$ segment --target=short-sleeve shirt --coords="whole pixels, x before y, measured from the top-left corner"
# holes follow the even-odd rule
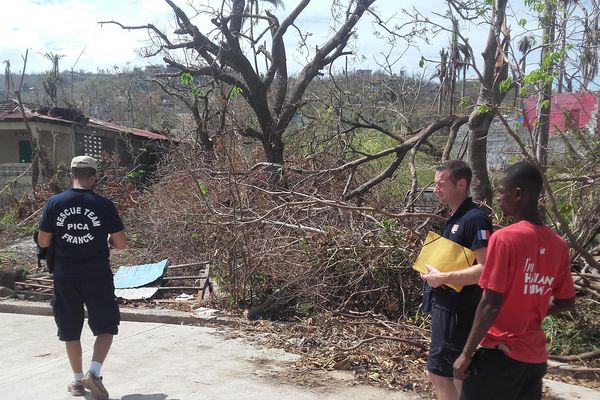
[[[493,228],[489,216],[473,202],[471,198],[466,198],[453,215],[450,215],[443,229],[442,236],[455,242],[464,247],[474,250],[487,247],[490,236]],[[459,292],[447,287],[429,288],[425,288],[425,293],[430,289],[431,302],[431,306],[454,312],[458,312],[466,310],[474,310],[477,306],[481,297],[481,288],[477,285],[467,285]],[[425,294],[424,299],[424,310],[427,311],[425,302],[428,301]]]
[[[499,344],[504,344],[511,350],[505,354],[516,360],[529,363],[542,363],[547,361],[547,351],[545,345],[545,336],[541,326],[547,311],[551,297],[559,299],[568,299],[576,296],[571,273],[568,247],[565,241],[545,225],[536,225],[527,221],[521,221],[495,232],[492,236],[481,278],[479,283],[482,288],[503,294],[503,302],[494,322],[482,342],[483,346],[493,347]]]
[[[105,197],[99,195],[88,189],[78,189],[70,188],[64,192],[51,197],[46,203],[43,210],[39,226],[39,230],[53,234],[53,241],[55,248],[54,271],[55,277],[70,276],[86,276],[91,277],[110,273],[109,258],[109,250],[107,240],[109,234],[124,230],[124,226],[113,202]]]

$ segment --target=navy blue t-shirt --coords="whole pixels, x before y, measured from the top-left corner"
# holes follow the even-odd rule
[[[53,239],[55,248],[54,271],[55,277],[72,276],[84,276],[91,277],[110,273],[109,258],[109,250],[107,240],[109,234],[124,230],[124,226],[113,202],[106,198],[95,193],[91,190],[70,188],[64,192],[51,197],[46,203],[40,220],[39,229],[44,232],[53,233]]]
[[[489,216],[474,203],[471,198],[467,198],[459,207],[453,215],[451,215],[444,226],[442,236],[455,242],[464,247],[474,250],[487,247],[490,236],[493,228]],[[459,293],[450,288],[444,287],[432,288],[425,284],[425,288],[423,304],[423,311],[429,312],[431,306],[441,308],[448,311],[457,311],[476,308],[479,302],[482,293],[481,289],[477,284],[464,286]]]

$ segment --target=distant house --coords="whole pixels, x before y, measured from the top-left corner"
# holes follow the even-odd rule
[[[551,98],[549,133],[565,133],[577,129],[586,129],[591,133],[599,134],[600,130],[600,120],[599,116],[600,102],[600,93],[582,92],[575,93],[559,93],[553,94]],[[523,115],[524,113],[523,126],[532,131],[537,119],[537,97],[533,96],[524,100]]]
[[[148,162],[152,152],[142,151],[142,149],[167,143],[171,138],[150,131],[132,128],[87,117],[77,110],[55,107],[47,107],[29,104],[24,104],[25,115],[33,134],[50,164],[54,169],[60,164],[68,166],[71,158],[77,155],[87,155],[99,158],[102,154],[117,155],[123,164],[136,164]],[[32,177],[31,172],[32,150],[22,111],[16,101],[0,101],[0,187],[20,176],[16,185],[22,189],[31,186]],[[45,177],[39,176],[37,181],[42,182]]]

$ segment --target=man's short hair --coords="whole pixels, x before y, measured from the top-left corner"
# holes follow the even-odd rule
[[[96,170],[92,168],[71,168],[71,175],[75,178],[79,180],[89,180],[92,176],[96,176]]]
[[[447,170],[453,183],[457,182],[461,179],[465,179],[467,186],[470,186],[472,178],[472,171],[468,164],[461,160],[449,160],[435,168],[437,172]]]
[[[520,161],[508,167],[505,171],[505,182],[513,188],[519,187],[522,190],[532,195],[536,198],[538,198],[541,192],[543,184],[541,173],[536,166],[529,162],[525,161]]]

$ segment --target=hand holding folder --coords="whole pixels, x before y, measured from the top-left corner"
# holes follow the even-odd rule
[[[413,269],[424,274],[429,272],[425,264],[433,266],[442,272],[448,272],[461,270],[469,267],[473,265],[476,258],[475,252],[437,234],[433,232],[428,232],[419,255],[413,265]],[[447,284],[459,293],[463,286]]]

